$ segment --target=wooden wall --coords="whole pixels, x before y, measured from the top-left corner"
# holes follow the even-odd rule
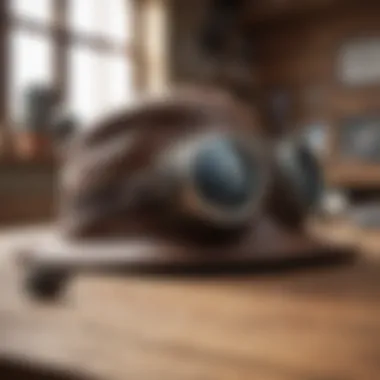
[[[170,3],[170,14],[171,32],[169,36],[170,42],[170,59],[170,76],[171,82],[176,84],[181,83],[185,83],[200,79],[206,74],[208,65],[206,61],[202,55],[199,48],[197,39],[199,35],[200,28],[205,12],[205,0],[172,0]]]
[[[291,90],[298,105],[297,118],[308,116],[305,93],[316,85],[324,90],[324,103],[329,104],[327,96],[333,99],[337,107],[349,107],[358,100],[358,95],[362,98],[365,94],[352,93],[337,84],[335,72],[339,48],[348,38],[366,34],[380,34],[380,3],[374,2],[360,2],[348,2],[343,6],[338,1],[329,1],[317,2],[309,0],[310,6],[297,10],[290,6],[294,3],[300,5],[300,1],[270,2],[263,2],[262,7],[252,8],[252,25],[250,31],[255,57],[252,63],[252,74],[257,77],[256,82],[265,98],[267,92],[279,87],[285,87]],[[204,17],[205,0],[194,0],[190,1],[179,0],[170,2],[170,21],[171,25],[170,42],[170,74],[172,84],[200,80],[206,77],[211,65],[201,54],[197,40],[201,23]],[[290,4],[280,8],[276,4]],[[311,7],[315,3],[315,8]]]
[[[363,98],[367,92],[352,91],[338,84],[336,72],[339,50],[343,43],[354,37],[366,35],[375,35],[380,36],[380,4],[375,4],[352,8],[340,8],[329,14],[321,14],[315,17],[304,17],[300,16],[296,19],[284,20],[275,24],[268,24],[252,31],[260,36],[255,68],[259,67],[260,72],[261,84],[264,88],[268,87],[287,86],[295,91],[295,94],[303,95],[303,91],[315,85],[322,86],[327,90],[330,100],[334,101],[334,107],[349,108],[358,101],[358,97]]]
[[[252,107],[260,110],[262,122],[269,126],[269,102],[275,91],[286,90],[291,96],[292,109],[288,116],[287,125],[298,129],[316,120],[323,120],[329,128],[329,140],[328,153],[324,160],[328,179],[332,184],[352,186],[363,185],[380,187],[380,171],[377,165],[364,167],[353,163],[341,162],[336,149],[337,127],[339,119],[345,116],[370,110],[380,110],[380,86],[369,88],[348,88],[339,83],[337,72],[340,49],[344,43],[361,36],[380,36],[380,3],[376,1],[337,0],[309,1],[288,0],[280,1],[255,1],[245,16],[253,46],[254,56],[251,65],[256,91],[259,95]],[[204,20],[205,0],[179,0],[171,2],[170,67],[171,81],[175,83],[201,81],[208,77],[208,70],[213,69],[200,52],[197,42],[200,24]]]
[[[291,125],[301,127],[317,119],[324,119],[330,129],[329,152],[325,160],[327,176],[332,183],[350,186],[369,185],[380,186],[380,171],[377,165],[358,165],[352,162],[342,162],[336,148],[338,122],[341,118],[374,110],[380,110],[380,86],[371,86],[370,88],[346,87],[338,81],[338,61],[341,46],[354,38],[365,36],[380,36],[380,2],[363,3],[344,7],[334,7],[329,11],[295,16],[273,22],[264,23],[252,29],[251,33],[258,35],[257,58],[254,64],[259,71],[260,84],[264,101],[268,101],[269,95],[278,89],[287,89],[294,102]],[[311,95],[319,91],[319,98],[312,103]]]

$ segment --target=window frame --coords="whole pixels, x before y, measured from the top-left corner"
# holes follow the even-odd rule
[[[130,62],[134,71],[133,80],[133,91],[138,91],[142,82],[138,70],[138,63],[140,55],[136,48],[135,39],[140,38],[136,32],[132,41],[128,41],[124,44],[109,38],[90,33],[71,30],[68,21],[68,10],[69,4],[68,0],[53,1],[53,9],[52,22],[48,24],[25,16],[18,16],[13,14],[10,6],[12,0],[0,0],[0,80],[2,84],[0,87],[0,132],[9,135],[12,128],[10,115],[10,111],[8,105],[8,91],[10,67],[9,66],[9,54],[8,43],[9,35],[15,30],[21,30],[26,31],[43,36],[50,36],[52,41],[53,49],[52,59],[53,81],[53,86],[59,91],[58,95],[62,101],[66,100],[68,95],[69,73],[69,50],[72,45],[83,46],[100,53],[118,55],[125,57],[126,63]],[[132,2],[132,8],[134,12],[133,23],[137,25],[136,18],[138,18],[139,4],[142,0],[123,0]]]

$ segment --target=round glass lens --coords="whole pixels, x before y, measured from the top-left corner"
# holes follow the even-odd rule
[[[195,159],[194,166],[194,173],[195,183],[198,190],[203,197],[210,202],[223,207],[236,207],[243,206],[252,197],[252,193],[258,181],[258,174],[257,169],[248,157],[238,146],[235,142],[225,138],[220,138],[211,141],[201,147]]]

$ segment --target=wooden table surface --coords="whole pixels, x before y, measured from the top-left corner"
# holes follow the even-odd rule
[[[38,305],[28,300],[18,288],[17,273],[8,254],[4,253],[0,267],[0,351],[5,355],[58,366],[86,373],[96,379],[119,380],[252,380],[380,380],[380,262],[364,260],[354,264],[316,267],[283,271],[277,273],[199,276],[156,276],[150,275],[127,277],[83,276],[74,281],[66,298],[56,305]],[[8,252],[10,235],[6,234],[0,239],[3,252]]]

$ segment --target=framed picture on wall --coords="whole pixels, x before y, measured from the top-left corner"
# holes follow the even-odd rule
[[[380,85],[380,35],[376,37],[363,37],[354,39],[346,43],[339,49],[338,64],[338,77],[340,82],[348,86],[367,86]]]
[[[354,161],[359,163],[372,164],[380,164],[380,112],[375,114],[354,116],[342,119],[339,126],[338,141],[338,153],[341,158],[351,162]]]

